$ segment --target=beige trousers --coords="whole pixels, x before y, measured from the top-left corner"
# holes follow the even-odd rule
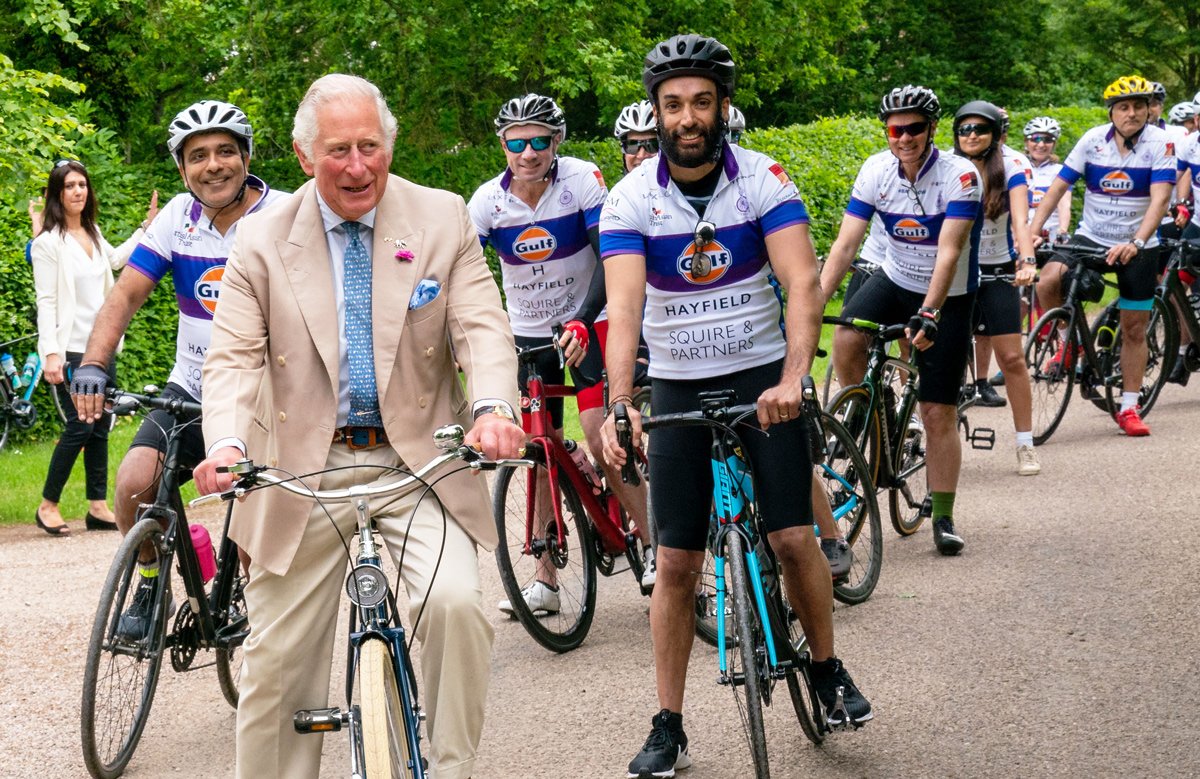
[[[246,641],[237,720],[237,779],[302,779],[319,775],[323,735],[295,733],[292,724],[295,711],[328,707],[334,645],[342,663],[348,638],[335,630],[349,559],[329,516],[317,505],[310,515],[303,539],[285,576],[277,576],[253,564],[245,593],[251,630]],[[452,516],[444,515],[431,495],[421,501],[410,526],[409,521],[422,489],[408,495],[372,503],[371,510],[394,562],[400,565],[411,604],[405,626],[409,631],[424,605],[416,635],[420,645],[421,703],[427,714],[428,739],[421,742],[434,779],[466,779],[471,776],[483,724],[493,630],[483,611],[476,547]],[[331,445],[326,468],[360,465],[402,466],[398,457],[389,445],[354,452],[342,444]],[[338,489],[369,478],[388,483],[399,475],[358,469],[325,474],[319,489]],[[328,510],[354,553],[356,522],[351,504],[329,505]],[[433,578],[444,537],[445,549]],[[344,697],[339,693],[336,703],[344,707]]]

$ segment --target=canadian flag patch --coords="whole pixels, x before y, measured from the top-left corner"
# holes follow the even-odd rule
[[[791,183],[789,176],[778,163],[774,163],[769,167],[770,172],[785,186]]]
[[[602,174],[599,170],[593,171],[594,175],[597,179],[601,187],[607,189],[606,184]]]

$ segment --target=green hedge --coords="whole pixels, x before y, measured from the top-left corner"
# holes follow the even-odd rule
[[[826,254],[840,223],[855,175],[865,157],[886,147],[878,120],[859,117],[823,118],[807,124],[750,131],[744,145],[774,157],[790,172],[807,204],[818,254]],[[100,206],[100,226],[112,244],[126,238],[142,218],[151,190],[158,189],[163,204],[182,189],[178,173],[170,161],[148,165],[122,165],[108,159],[87,160]],[[133,320],[119,366],[121,385],[131,387],[152,383],[163,385],[173,363],[177,311],[169,276]],[[30,269],[24,259],[24,246],[30,235],[24,204],[2,203],[0,213],[0,342],[35,331],[35,299]],[[479,147],[464,147],[456,152],[423,158],[398,149],[391,169],[398,174],[422,184],[456,191],[467,199],[478,186],[504,169],[504,156],[498,144]],[[1070,107],[1039,112],[1025,111],[1013,114],[1013,143],[1019,148],[1022,125],[1040,112],[1056,117],[1065,128],[1059,149],[1063,156],[1086,129],[1106,121],[1104,110]],[[621,177],[621,158],[615,141],[570,140],[561,147],[562,153],[595,162],[611,186]],[[307,179],[294,159],[254,161],[250,169],[278,190],[295,190]],[[949,116],[939,128],[938,143],[944,149],[951,145]],[[56,428],[47,422],[30,431],[32,435],[54,435]],[[49,420],[48,395],[39,392],[42,419]],[[19,366],[26,352],[13,353]],[[494,256],[488,249],[494,272],[498,272]]]

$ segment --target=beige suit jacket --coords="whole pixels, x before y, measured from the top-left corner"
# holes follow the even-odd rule
[[[232,436],[246,443],[248,457],[301,475],[323,469],[336,423],[339,344],[335,294],[329,255],[313,180],[289,198],[243,219],[227,264],[203,373],[203,432],[208,445]],[[498,398],[518,407],[517,363],[509,322],[462,197],[390,176],[374,220],[372,320],[376,379],[383,423],[393,447],[409,468],[417,469],[438,455],[431,436],[437,427],[454,422],[471,427],[470,399]],[[285,574],[300,543],[313,501],[276,488],[256,492],[235,507],[229,535],[258,563],[279,576]],[[446,508],[474,540],[489,551],[497,539],[484,478],[461,473],[441,481],[436,489]],[[434,278],[442,287],[434,301],[412,311],[407,305],[417,282]],[[388,239],[403,240],[416,259],[401,262]],[[466,377],[466,394],[455,367],[455,355]]]

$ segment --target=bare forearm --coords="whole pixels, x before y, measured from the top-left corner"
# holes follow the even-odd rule
[[[788,304],[785,320],[788,335],[785,362],[783,370],[784,378],[798,378],[810,373],[821,336],[824,297],[822,293],[822,284],[814,277],[812,283],[806,285],[801,289],[789,289],[787,298]]]
[[[1171,187],[1164,184],[1162,185],[1152,185],[1151,190],[1151,203],[1137,232],[1135,238],[1148,242],[1156,232],[1164,217],[1169,206]]]
[[[139,285],[130,284],[122,285],[119,281],[115,286],[98,313],[96,321],[86,347],[83,363],[105,366],[110,363],[119,343],[134,315],[145,301],[153,287],[153,283],[144,293]]]
[[[608,372],[609,394],[610,400],[625,395],[632,396],[634,366],[637,354],[641,324],[641,312],[628,310],[614,311],[611,304],[608,313],[608,327],[605,364]]]
[[[945,221],[939,238],[938,253],[928,292],[924,301],[924,306],[932,308],[941,308],[950,291],[965,246],[970,237],[972,222],[965,220],[955,219]]]

